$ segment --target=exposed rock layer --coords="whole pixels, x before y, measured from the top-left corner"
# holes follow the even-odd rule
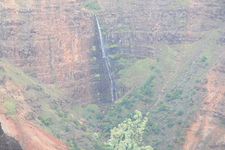
[[[48,84],[56,84],[72,97],[75,100],[71,103],[91,102],[90,94],[91,95],[89,83],[89,49],[91,42],[91,38],[90,34],[92,29],[92,21],[89,16],[76,1],[65,0],[37,1],[33,0],[27,1],[15,1],[11,0],[9,1],[0,1],[0,14],[1,18],[0,22],[1,26],[0,31],[0,50],[1,56],[4,56],[10,59],[17,67],[23,67],[26,72],[33,76],[38,78],[41,81]]]

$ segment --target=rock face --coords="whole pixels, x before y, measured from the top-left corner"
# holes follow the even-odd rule
[[[6,1],[0,1],[0,14],[1,18],[0,23],[1,24],[0,31],[0,51],[1,57],[8,57],[16,66],[24,68],[24,71],[37,78],[41,81],[48,84],[56,84],[72,97],[73,101],[72,103],[83,103],[91,101],[91,95],[89,83],[89,49],[92,41],[90,35],[92,28],[92,21],[87,13],[83,10],[79,3],[69,0],[35,1],[36,0],[24,1],[12,1],[14,0]]]
[[[224,3],[223,1],[208,1],[194,0],[179,2],[180,1],[168,0],[162,1],[158,0],[148,1],[142,1],[138,0],[130,2],[119,2],[115,0],[110,2],[105,1],[101,1],[101,3],[105,9],[102,12],[102,16],[108,28],[107,29],[108,34],[107,35],[108,40],[112,43],[116,43],[123,48],[123,52],[130,52],[141,55],[150,56],[148,57],[154,56],[154,51],[151,46],[157,43],[164,42],[170,44],[170,45],[182,43],[188,43],[196,41],[201,37],[200,33],[204,31],[208,31],[212,29],[216,29],[222,25],[218,22],[222,23],[225,20],[223,7]],[[116,13],[117,9],[120,13]]]
[[[22,148],[19,143],[19,142],[14,139],[14,138],[7,136],[4,132],[2,128],[1,123],[0,124],[0,150],[22,150]]]

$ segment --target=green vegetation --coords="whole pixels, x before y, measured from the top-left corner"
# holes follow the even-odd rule
[[[95,78],[99,78],[100,76],[100,74],[95,74],[94,76]]]
[[[92,46],[92,51],[96,52],[94,51],[96,51],[96,46]]]
[[[91,61],[96,61],[96,57],[91,57]]]
[[[177,91],[176,89],[173,93],[172,91],[172,94],[167,93],[166,95],[167,101],[169,101],[181,98],[182,97],[180,97],[183,92],[183,90],[179,89]]]
[[[119,74],[121,74],[121,78],[118,80],[126,86],[129,87],[140,87],[149,77],[150,76],[154,74],[153,70],[152,72],[150,68],[152,61],[151,59],[141,59],[143,60],[138,60],[134,63],[128,67],[120,71],[119,70]],[[126,65],[126,63],[125,63],[127,60],[120,58],[118,61],[118,64],[122,65]]]
[[[15,114],[16,112],[16,106],[15,102],[9,101],[5,101],[3,105],[7,110],[7,113],[11,114]]]
[[[100,10],[100,7],[97,0],[94,0],[86,2],[83,6],[84,7],[90,10],[95,11]]]
[[[49,126],[53,124],[53,122],[51,118],[52,117],[46,116],[48,117],[43,117],[39,116],[38,119],[42,121],[42,123],[46,125],[47,126]]]
[[[204,62],[208,59],[207,58],[206,56],[202,56],[200,61],[203,62]]]
[[[137,110],[136,110],[132,118],[128,118],[123,121],[122,123],[118,124],[118,127],[114,127],[111,131],[110,138],[106,143],[108,147],[114,150],[120,150],[124,149],[129,150],[152,150],[154,149],[150,146],[141,146],[142,144],[141,145],[143,130],[144,130],[148,119],[145,116],[143,119],[141,112]]]
[[[117,48],[119,46],[116,44],[111,45],[107,46],[108,50],[109,49]]]
[[[179,2],[183,5],[189,5],[190,4],[190,0],[179,0]]]

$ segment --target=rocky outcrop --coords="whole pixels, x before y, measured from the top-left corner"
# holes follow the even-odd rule
[[[15,139],[11,137],[6,135],[3,130],[0,122],[0,150],[22,150],[22,148],[19,143],[19,142],[15,140]]]

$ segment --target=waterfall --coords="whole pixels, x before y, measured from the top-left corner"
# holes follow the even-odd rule
[[[112,100],[113,102],[116,97],[117,100],[117,96],[114,98],[114,93],[116,93],[115,86],[115,84],[112,77],[111,65],[109,59],[106,54],[104,46],[104,42],[101,30],[99,23],[99,22],[96,15],[95,16],[96,20],[99,34],[100,40],[100,44],[102,45],[100,45],[102,52],[102,58],[104,59],[106,66],[110,82],[111,86],[110,84],[110,91]]]

